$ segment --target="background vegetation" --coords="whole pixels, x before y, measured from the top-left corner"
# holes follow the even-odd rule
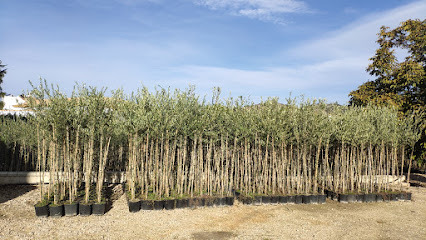
[[[417,20],[404,21],[397,28],[393,29],[383,26],[379,33],[377,42],[379,46],[374,57],[370,58],[371,62],[367,69],[368,73],[377,79],[364,83],[356,90],[350,93],[351,100],[350,101],[353,105],[364,106],[371,104],[382,106],[392,106],[399,110],[401,117],[415,113],[421,116],[422,121],[419,122],[422,134],[420,139],[415,146],[415,156],[419,165],[426,164],[426,66],[426,20]],[[398,61],[394,51],[401,50],[407,51],[407,55],[403,61]]]

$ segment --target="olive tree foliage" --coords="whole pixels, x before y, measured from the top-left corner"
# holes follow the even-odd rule
[[[143,199],[151,200],[199,196],[231,195],[233,189],[239,190],[246,195],[315,194],[326,189],[332,189],[337,192],[377,192],[390,190],[389,182],[378,182],[375,175],[403,175],[402,169],[412,162],[404,160],[412,153],[408,150],[418,139],[419,135],[415,119],[408,118],[400,119],[395,108],[371,105],[363,106],[329,106],[324,101],[290,97],[283,105],[278,98],[269,98],[256,105],[247,98],[221,98],[219,87],[214,90],[211,102],[196,95],[194,87],[185,90],[160,88],[150,91],[144,87],[126,95],[120,88],[107,96],[104,89],[77,85],[70,97],[56,87],[48,85],[46,81],[41,81],[28,95],[29,105],[35,115],[28,119],[26,126],[33,130],[18,135],[8,129],[18,125],[9,121],[0,121],[0,139],[21,152],[23,157],[28,153],[37,161],[36,167],[40,172],[40,202],[46,197],[55,204],[65,201],[104,202],[103,184],[106,171],[126,171],[128,196],[130,200]],[[25,157],[23,166],[31,167],[32,157]],[[50,172],[49,185],[44,184],[44,172]],[[4,166],[17,166],[19,162],[6,161]],[[19,124],[24,125],[23,119]]]
[[[2,89],[1,84],[3,83],[3,79],[5,75],[7,72],[6,65],[2,65],[2,61],[0,59],[0,98],[4,97],[5,94]],[[1,100],[0,102],[0,109],[3,109],[4,105],[4,104]]]
[[[371,62],[366,70],[371,75],[377,79],[361,84],[358,89],[349,94],[351,104],[364,106],[371,103],[375,105],[396,107],[399,111],[401,116],[407,116],[414,113],[422,120],[419,122],[422,133],[421,139],[416,143],[415,150],[415,154],[419,162],[425,162],[426,156],[426,92],[426,20],[417,20],[407,20],[394,29],[388,27],[382,26],[379,33],[377,43],[380,45],[375,54],[370,60]],[[406,57],[402,60],[398,60],[396,56],[396,50],[402,50],[408,53]]]

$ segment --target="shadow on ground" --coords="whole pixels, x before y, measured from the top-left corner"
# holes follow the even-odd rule
[[[8,201],[18,197],[37,188],[36,186],[32,185],[0,185],[0,204]]]
[[[426,187],[426,174],[425,174],[414,173],[410,175],[410,184],[411,186],[420,187]]]
[[[106,187],[105,191],[105,195],[107,198],[108,199],[106,203],[105,214],[113,208],[113,203],[119,199],[123,194],[123,186],[120,184],[110,184]]]

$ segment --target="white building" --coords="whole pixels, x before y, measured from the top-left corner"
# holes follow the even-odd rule
[[[2,100],[4,103],[3,111],[4,110],[23,110],[25,109],[18,106],[25,103],[24,97],[23,99],[21,96],[5,95]]]
[[[4,105],[3,110],[0,110],[0,115],[10,115],[8,114],[15,115],[24,116],[31,112],[22,107],[19,106],[22,106],[26,102],[24,98],[20,96],[7,95],[0,99],[0,100],[4,102]]]

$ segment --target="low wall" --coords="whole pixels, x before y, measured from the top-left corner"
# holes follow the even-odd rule
[[[40,180],[40,174],[43,175],[43,173],[35,172],[0,172],[0,185],[11,184],[38,184]],[[400,184],[401,182],[405,182],[405,176],[400,176],[388,175],[390,176],[382,175],[377,175],[373,178],[373,182],[378,183],[385,183],[387,182],[391,184]],[[126,181],[125,172],[105,172],[105,183],[123,183]],[[44,176],[44,182],[49,184],[50,177],[50,173],[45,171]],[[366,176],[362,176],[362,182],[368,182],[369,178]],[[64,173],[60,172],[58,177],[62,178],[63,174]],[[97,180],[93,178],[94,182]]]
[[[0,172],[0,185],[11,184],[39,184],[40,178],[43,173],[35,172]],[[105,182],[110,183],[121,183],[125,182],[125,172],[105,172]],[[45,171],[44,176],[44,182],[49,184],[50,177],[50,173]],[[60,179],[63,175],[63,173],[59,173]]]

